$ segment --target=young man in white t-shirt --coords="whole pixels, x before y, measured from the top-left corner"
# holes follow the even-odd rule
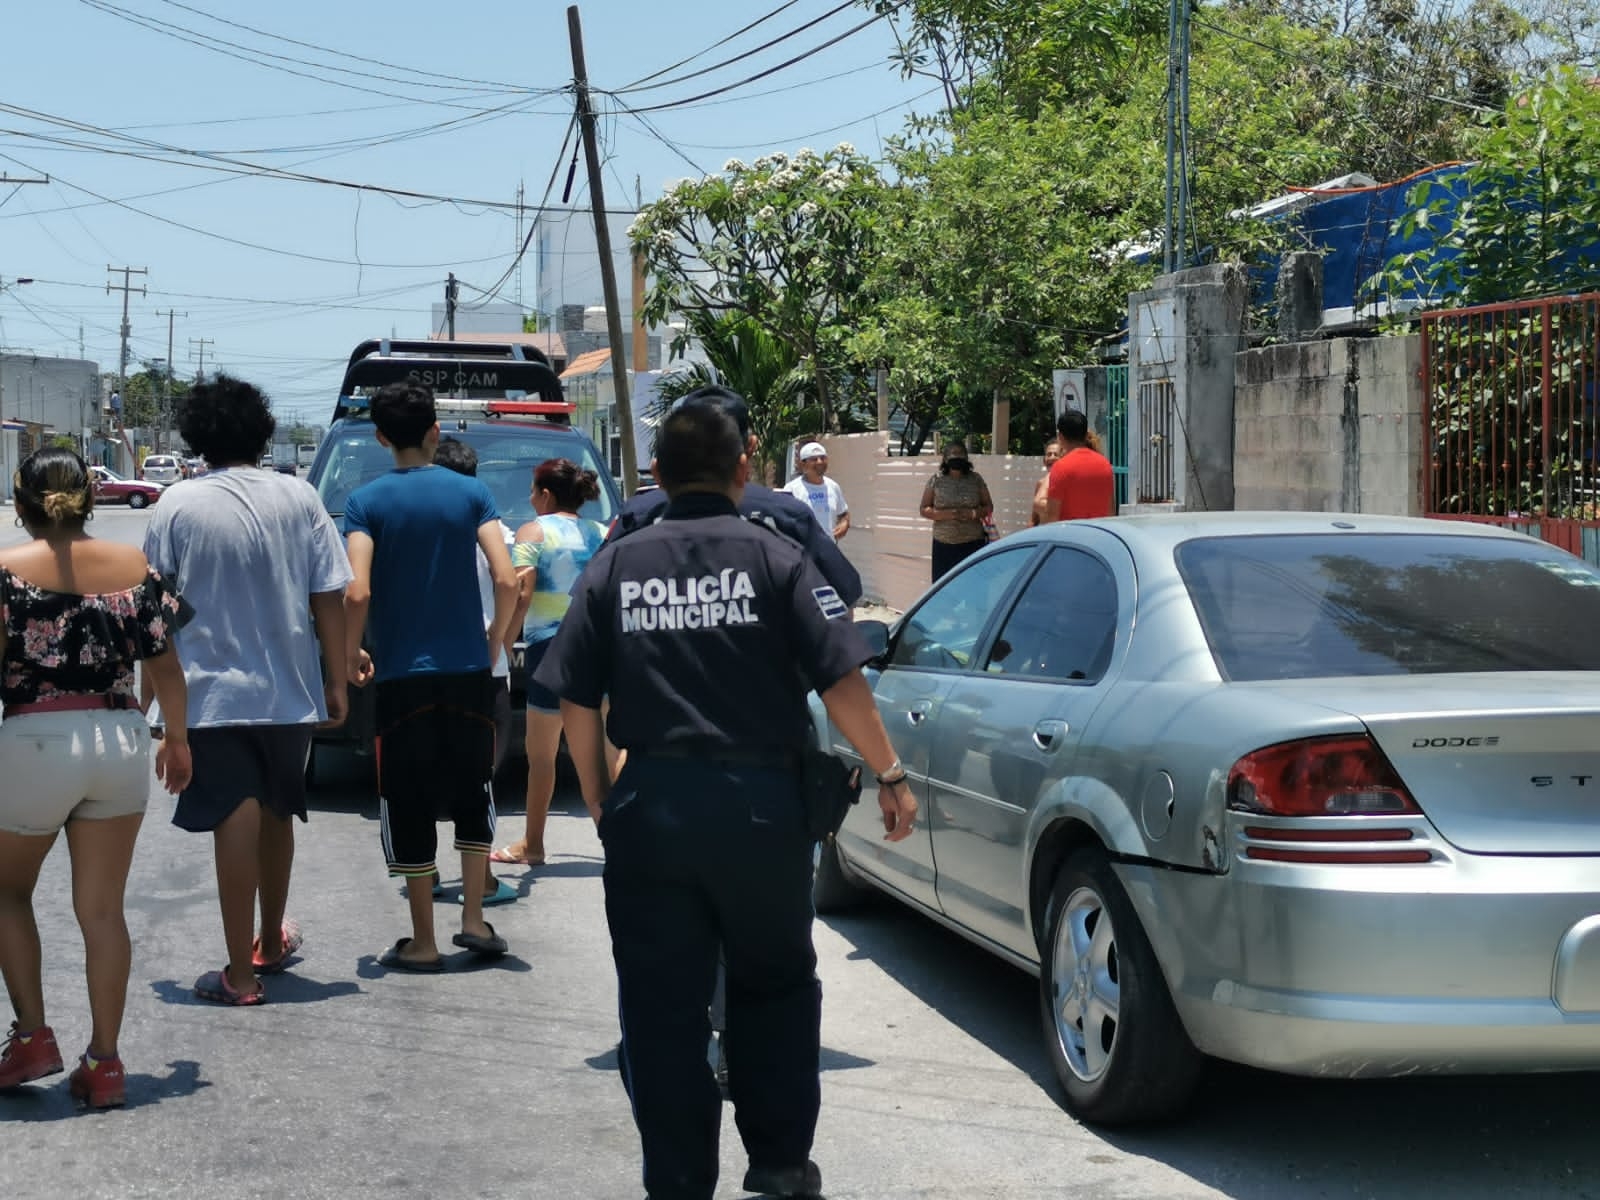
[[[839,484],[826,476],[828,459],[825,447],[820,442],[809,442],[802,447],[800,453],[801,474],[787,484],[784,490],[809,506],[819,523],[836,542],[845,536],[850,526],[848,507]]]
[[[509,647],[502,645],[491,668],[496,687],[494,704],[495,746],[494,773],[498,776],[516,743],[516,727],[510,699],[510,670]],[[454,438],[446,437],[441,440],[435,452],[435,464],[472,478],[477,477],[478,457],[473,447]],[[494,585],[488,562],[480,549],[478,556],[478,581],[486,634],[492,626],[494,611]],[[508,903],[518,898],[519,893],[493,874],[491,860],[485,858],[484,906]],[[508,553],[515,542],[515,532],[501,520],[501,531]],[[437,873],[434,878],[434,895],[442,895]],[[463,880],[463,892],[469,884]]]

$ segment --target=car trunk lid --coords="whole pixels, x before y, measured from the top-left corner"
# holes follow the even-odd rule
[[[1440,835],[1463,851],[1494,854],[1600,854],[1600,672],[1548,672],[1315,679],[1268,685],[1272,691],[1344,711],[1364,723]]]

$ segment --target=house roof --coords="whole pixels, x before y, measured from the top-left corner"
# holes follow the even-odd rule
[[[579,355],[571,361],[561,375],[562,379],[583,375],[598,373],[603,370],[609,370],[611,361],[611,349],[602,348]]]

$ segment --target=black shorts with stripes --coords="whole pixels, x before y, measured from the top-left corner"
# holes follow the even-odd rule
[[[494,846],[495,816],[491,787],[495,753],[494,705],[496,682],[487,670],[475,673],[414,675],[377,683],[378,764],[382,839],[391,875],[430,875],[436,868],[438,814],[445,813],[455,826],[455,849],[487,853]]]

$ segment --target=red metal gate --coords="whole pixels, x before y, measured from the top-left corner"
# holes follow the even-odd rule
[[[1422,319],[1425,443],[1422,509],[1430,516],[1480,521],[1519,528],[1578,555],[1600,544],[1600,293],[1596,293],[1481,306],[1428,313]]]

